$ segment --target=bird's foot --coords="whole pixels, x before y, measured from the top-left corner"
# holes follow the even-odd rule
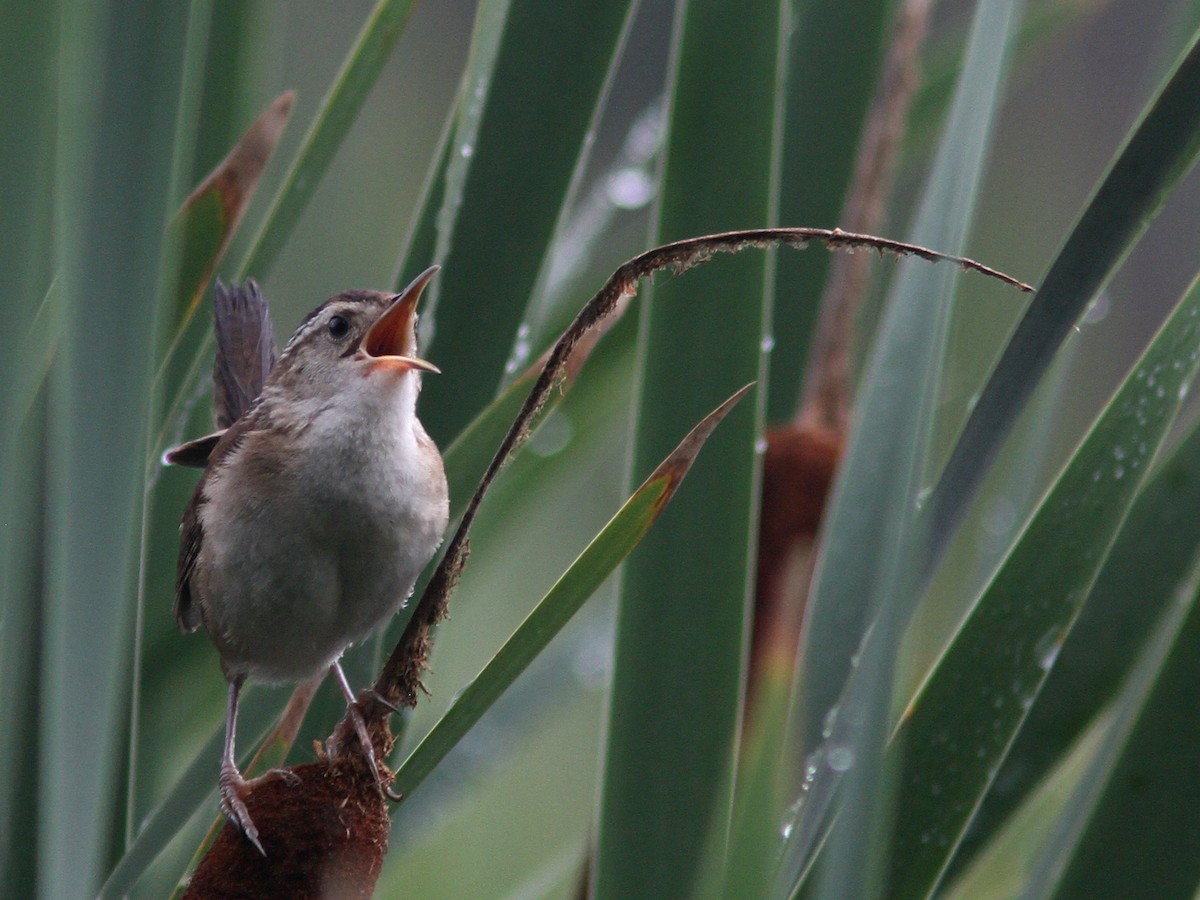
[[[402,710],[397,706],[387,700],[373,687],[363,692],[363,693],[370,702],[381,706],[390,712],[398,715],[402,714]]]
[[[389,780],[383,779],[376,756],[374,744],[369,735],[361,701],[357,699],[347,704],[347,716],[361,747],[370,772],[383,797],[399,803],[403,797],[391,789]],[[346,735],[344,720],[326,742],[326,753],[331,758],[337,757]],[[381,698],[372,695],[369,702],[381,702]]]
[[[219,777],[220,808],[225,817],[235,826],[258,851],[264,858],[266,854],[259,839],[259,834],[245,804],[245,798],[253,791],[253,784],[243,777],[236,767],[229,765],[223,765]]]
[[[272,769],[253,779],[246,780],[235,766],[222,765],[219,780],[220,807],[223,814],[246,838],[262,856],[266,856],[259,837],[259,833],[246,807],[245,800],[256,788],[270,781],[283,780],[290,786],[295,786],[301,783],[301,778],[289,769],[279,768]]]

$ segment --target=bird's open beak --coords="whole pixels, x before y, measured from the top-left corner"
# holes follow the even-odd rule
[[[423,290],[439,270],[440,266],[432,266],[422,273],[398,295],[394,299],[391,305],[370,328],[362,340],[361,348],[372,358],[387,365],[404,369],[417,369],[433,373],[440,373],[439,369],[430,362],[416,357],[415,312]]]

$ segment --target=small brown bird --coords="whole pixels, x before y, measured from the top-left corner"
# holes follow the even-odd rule
[[[253,302],[228,321],[215,373],[218,390],[218,424],[237,417],[227,429],[169,451],[166,461],[206,467],[183,517],[174,615],[183,632],[202,626],[217,648],[229,687],[226,738],[219,779],[222,810],[260,852],[264,852],[244,801],[254,784],[245,780],[236,766],[235,737],[239,690],[247,677],[273,683],[303,680],[329,668],[348,703],[373,771],[379,774],[360,710],[339,661],[346,647],[368,636],[400,609],[441,540],[448,520],[448,495],[441,455],[415,415],[421,373],[439,371],[416,354],[416,305],[436,270],[434,266],[397,295],[358,290],[338,294],[308,314],[275,363],[265,307],[250,284],[262,312],[257,321]],[[249,362],[251,375],[238,377],[229,346]],[[257,364],[266,380],[256,400],[252,398]],[[252,326],[249,333],[228,335],[242,320]],[[218,341],[222,339],[222,319],[218,308]]]

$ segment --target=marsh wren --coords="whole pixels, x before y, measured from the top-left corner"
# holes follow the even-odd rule
[[[222,810],[260,852],[264,852],[244,801],[255,783],[244,779],[236,765],[235,736],[239,691],[247,678],[273,683],[301,681],[325,669],[331,670],[348,704],[372,771],[379,776],[373,748],[339,660],[346,647],[367,637],[400,609],[441,541],[448,520],[448,493],[441,455],[415,415],[422,373],[439,371],[416,354],[416,305],[436,270],[429,268],[398,295],[353,290],[330,298],[303,321],[277,360],[260,338],[249,352],[268,370],[260,393],[226,429],[168,453],[167,461],[206,466],[182,520],[174,616],[184,632],[202,627],[216,647],[229,685],[225,742],[219,779]]]

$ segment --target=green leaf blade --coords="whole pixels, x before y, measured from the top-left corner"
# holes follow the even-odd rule
[[[433,352],[440,365],[455,378],[428,381],[422,397],[425,426],[437,441],[446,442],[497,394],[510,351],[574,175],[587,148],[586,137],[602,104],[623,43],[633,4],[628,0],[598,0],[569,4],[532,0],[511,0],[491,70],[470,76],[460,116],[480,115],[477,123],[455,135],[446,166],[447,183],[438,215],[437,259],[444,269],[437,286],[437,305],[429,309],[434,323]],[[481,310],[486,309],[487,330],[502,339],[480,340]],[[512,222],[514,227],[496,228],[496,222]]]
[[[1053,669],[996,777],[1005,790],[987,794],[955,861],[956,869],[1006,820],[1010,811],[1059,759],[1114,696],[1165,605],[1170,603],[1176,586],[1184,578],[1195,547],[1200,543],[1200,521],[1195,512],[1200,505],[1200,427],[1196,423],[1150,475],[1138,496]]]
[[[705,418],[641,485],[561,577],[479,675],[462,690],[444,716],[422,740],[396,772],[393,789],[404,795],[409,795],[527,667],[646,535],[669,503],[706,440],[725,415],[750,390],[748,385]]]
[[[138,9],[117,3],[95,3],[63,9],[59,24],[60,122],[55,150],[57,243],[64,311],[62,342],[51,372],[47,488],[44,510],[45,567],[40,614],[40,723],[37,798],[38,896],[90,896],[102,879],[105,855],[121,832],[123,810],[114,808],[122,773],[121,742],[130,684],[129,643],[134,607],[142,466],[157,321],[155,302],[167,250],[163,234],[177,136],[173,118],[188,20],[186,7]]]
[[[1200,313],[1200,288],[1193,288],[1147,351],[1073,457],[918,695],[893,741],[890,755],[903,764],[889,889],[903,896],[922,894],[934,887],[1056,657],[1094,580],[1149,464],[1172,422],[1197,368],[1197,317]]]
[[[869,881],[881,876],[863,861],[879,854],[877,817],[889,815],[883,800],[890,792],[880,759],[886,739],[896,651],[918,597],[912,586],[920,570],[916,507],[928,461],[956,286],[954,273],[910,259],[902,263],[889,293],[885,315],[856,404],[854,434],[825,514],[822,554],[811,589],[803,655],[793,696],[803,729],[797,738],[804,754],[817,751],[821,761],[807,790],[802,816],[788,840],[777,886],[781,892],[792,892],[813,865],[846,771],[837,760],[854,759],[841,808],[840,829],[824,847],[821,888],[853,896],[870,890]],[[967,53],[948,120],[913,229],[913,241],[953,253],[966,244],[1021,3],[1009,2],[977,5]]]
[[[1050,268],[1038,292],[1004,350],[967,421],[929,501],[934,556],[939,556],[982,477],[1055,353],[1090,300],[1109,279],[1159,211],[1169,193],[1193,165],[1200,150],[1200,37],[1198,33],[1134,128]]]
[[[762,412],[749,406],[735,411],[692,476],[688,487],[626,568],[617,628],[616,666],[610,710],[594,884],[598,898],[685,893],[700,874],[709,826],[727,821],[731,811],[732,767],[741,715],[744,648],[758,488],[757,444]],[[763,223],[773,219],[774,147],[781,98],[778,84],[782,4],[757,4],[730,18],[727,5],[705,0],[678,6],[667,144],[657,228],[660,241]],[[760,378],[770,306],[766,259],[748,254],[709,266],[646,292],[641,313],[643,367],[634,450],[635,466],[649,466],[671,448],[678,432],[704,414],[712,389]],[[703,566],[679,567],[679,559],[704,559]]]
[[[881,0],[851,0],[842,3],[808,2],[793,4],[794,32],[788,44],[788,65],[780,170],[779,221],[785,224],[851,228],[841,218],[866,111],[872,99],[888,34],[890,4]],[[817,313],[815,304],[796,302],[798,298],[819,297],[830,262],[824,254],[779,254],[775,261],[775,295],[772,330],[776,345],[789,351],[774,355],[767,410],[768,422],[786,421],[796,413],[806,353]]]

